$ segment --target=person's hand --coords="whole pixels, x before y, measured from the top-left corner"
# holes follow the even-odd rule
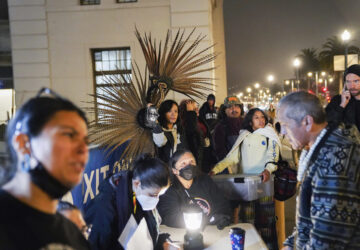
[[[349,102],[351,97],[349,89],[348,91],[345,84],[345,86],[341,94],[341,101],[340,106],[343,108],[345,108]]]
[[[212,218],[210,218],[214,220],[210,221],[210,224],[215,225],[216,225],[219,230],[221,230],[225,228],[227,226],[231,224],[231,217],[229,215],[223,214],[217,214],[213,215]]]
[[[186,110],[189,111],[195,111],[196,107],[196,103],[192,100],[188,100],[186,103]]]
[[[155,249],[170,249],[169,246],[169,242],[168,244],[167,240],[170,236],[170,234],[166,233],[162,233],[158,235],[158,237],[155,247]]]
[[[164,243],[163,246],[162,250],[177,250],[182,249],[177,245],[172,243],[167,241],[167,242]]]
[[[262,178],[262,182],[267,182],[270,178],[270,172],[269,171],[265,169],[260,175]]]
[[[214,171],[210,171],[208,174],[209,176],[213,176],[216,175]]]

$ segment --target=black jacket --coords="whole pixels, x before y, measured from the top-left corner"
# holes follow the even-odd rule
[[[184,209],[193,201],[201,208],[209,221],[212,216],[216,214],[222,214],[231,215],[231,211],[229,203],[225,198],[212,179],[207,175],[201,175],[194,178],[192,186],[186,190],[190,196],[190,199],[187,195],[184,188],[176,178],[164,195],[160,196],[160,200],[157,207],[162,219],[162,224],[172,227],[185,227],[183,216]]]
[[[213,109],[211,109],[207,101],[205,102],[202,106],[199,111],[199,116],[202,121],[206,122],[206,123],[210,130],[211,131],[214,129],[217,122],[217,113],[214,105]]]
[[[156,222],[152,212],[153,211],[143,211],[140,204],[136,202],[136,213],[134,213],[134,208],[132,200],[133,196],[132,185],[132,171],[122,171],[110,177],[109,177],[103,181],[99,187],[99,194],[92,200],[90,202],[85,212],[85,219],[87,223],[93,225],[91,233],[89,237],[89,241],[92,246],[92,249],[111,250],[119,250],[123,248],[118,241],[118,239],[130,217],[133,214],[138,224],[143,217],[146,221],[155,247],[158,236]]]
[[[342,122],[346,124],[355,124],[360,131],[360,101],[358,101],[354,98],[352,97],[349,102],[345,108],[340,107],[341,99],[341,95],[338,95],[333,97],[330,103],[326,106],[327,119],[329,123],[338,123]]]
[[[202,154],[203,150],[204,140],[198,127],[197,115],[195,111],[187,111],[185,115],[186,117],[186,123],[184,126],[184,134],[183,138],[185,139],[186,148],[189,149],[194,156],[198,165],[200,166],[202,161]]]
[[[174,152],[175,154],[174,149],[175,139],[171,131],[167,131],[164,129],[158,124],[153,130],[152,132],[153,140],[155,144],[157,153],[157,157],[167,163],[171,157]],[[176,141],[177,139],[176,145],[177,143],[176,150],[177,150],[181,148],[185,148],[185,139],[181,128],[176,128]]]
[[[227,118],[227,117],[223,120],[218,122],[214,130],[213,137],[213,147],[218,161],[220,161],[225,158],[228,153],[231,149],[237,138],[242,127],[243,118],[242,117],[236,118]]]

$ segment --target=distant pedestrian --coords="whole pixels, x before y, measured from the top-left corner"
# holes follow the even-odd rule
[[[199,113],[199,117],[201,120],[201,121],[206,123],[210,130],[211,131],[214,129],[217,122],[217,111],[215,105],[215,97],[213,94],[209,94],[207,98],[207,100],[201,107]]]
[[[215,127],[213,135],[214,148],[216,156],[218,161],[220,161],[225,158],[235,142],[239,134],[239,132],[242,127],[243,118],[241,117],[241,113],[242,113],[240,100],[235,96],[229,96],[225,98],[223,108],[220,108],[219,114],[220,118],[218,122]]]
[[[206,123],[199,119],[196,112],[197,108],[197,104],[192,99],[188,99],[181,102],[179,108],[179,114],[180,122],[184,132],[184,136],[183,136],[186,141],[186,146],[191,152],[195,158],[200,168],[203,173],[208,173],[213,166],[216,162],[216,158],[214,153],[212,149],[212,141],[210,131]]]

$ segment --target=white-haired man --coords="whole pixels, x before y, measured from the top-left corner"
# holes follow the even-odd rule
[[[279,102],[278,113],[282,133],[288,137],[294,149],[303,149],[299,162],[298,179],[302,184],[297,198],[296,227],[294,234],[287,239],[284,243],[287,249],[292,249],[296,244],[296,249],[360,249],[360,229],[359,224],[360,216],[360,136],[356,126],[346,127],[341,124],[335,127],[327,124],[325,111],[322,107],[318,98],[306,92],[295,92],[286,96]]]

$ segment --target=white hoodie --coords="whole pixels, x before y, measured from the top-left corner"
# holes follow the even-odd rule
[[[279,149],[281,145],[280,141],[274,129],[270,126],[265,126],[265,128],[258,129],[252,133],[246,130],[241,130],[238,138],[227,156],[214,167],[213,171],[216,173],[222,172],[225,168],[229,168],[229,172],[233,174],[237,173],[246,174],[260,174],[266,168],[271,173],[277,169],[276,165],[272,164],[269,164],[265,167],[266,162],[278,161],[279,155]]]

